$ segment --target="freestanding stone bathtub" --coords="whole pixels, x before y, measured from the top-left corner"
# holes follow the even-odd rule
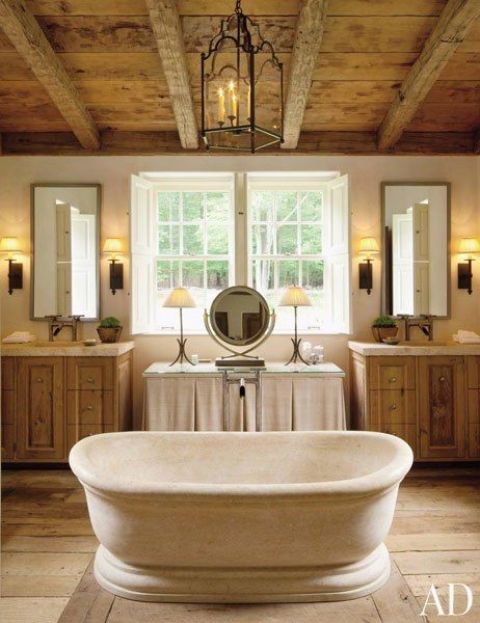
[[[283,432],[254,433],[124,432],[91,436],[81,441],[71,450],[70,465],[85,488],[92,525],[100,543],[95,562],[95,574],[99,584],[116,595],[137,600],[199,602],[282,602],[340,600],[361,597],[379,588],[389,578],[390,560],[384,541],[392,522],[399,484],[412,465],[411,447],[395,436],[366,432]]]

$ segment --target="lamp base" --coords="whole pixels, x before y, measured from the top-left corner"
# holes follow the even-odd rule
[[[178,362],[178,363],[183,364],[184,359],[189,363],[192,365],[195,365],[187,355],[186,352],[185,346],[187,339],[188,338],[182,339],[178,339],[177,337],[177,341],[179,345],[179,350],[178,354],[176,358],[170,365],[170,367],[174,365]]]
[[[291,338],[293,345],[293,353],[291,357],[285,364],[286,366],[292,363],[297,363],[298,359],[306,365],[310,365],[302,356],[300,352],[300,348],[301,338]]]

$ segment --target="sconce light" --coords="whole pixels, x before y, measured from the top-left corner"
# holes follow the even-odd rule
[[[472,294],[472,280],[473,276],[472,269],[472,262],[476,260],[472,255],[480,253],[480,244],[478,240],[474,238],[466,238],[460,240],[459,253],[466,255],[464,262],[458,262],[458,289],[467,289],[469,295]]]
[[[8,263],[8,293],[11,295],[14,289],[23,289],[23,263],[15,261],[15,255],[21,253],[20,247],[17,238],[11,237],[5,237],[0,240],[0,252],[7,254],[6,260]]]
[[[373,259],[371,256],[379,253],[379,247],[375,238],[369,237],[367,238],[362,238],[360,242],[360,254],[365,256],[365,260],[359,263],[359,289],[367,289],[367,294],[370,295],[373,287],[373,278],[372,263]]]
[[[109,283],[112,294],[115,295],[116,291],[123,289],[123,263],[119,261],[118,257],[122,252],[122,243],[121,239],[115,238],[109,238],[105,240],[103,252],[109,255],[109,261],[110,265],[109,270]]]

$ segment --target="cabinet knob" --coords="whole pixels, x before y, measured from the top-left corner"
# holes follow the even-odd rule
[[[93,410],[93,406],[91,405],[89,405],[85,408],[89,411],[92,411]]]
[[[397,409],[397,404],[394,403],[390,405],[389,409],[392,410],[392,411]]]
[[[444,382],[446,381],[446,377],[442,376],[440,377],[439,378],[439,382],[443,383]]]
[[[395,383],[397,381],[397,377],[393,376],[395,377],[390,377],[389,380],[390,383]]]
[[[40,377],[39,376],[36,380],[37,383],[43,383],[44,381],[44,379]]]
[[[88,383],[94,383],[94,378],[92,377],[88,377],[87,380]]]

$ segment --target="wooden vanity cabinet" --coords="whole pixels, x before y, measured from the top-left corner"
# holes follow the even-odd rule
[[[470,460],[480,458],[480,357],[431,355],[425,356],[392,356],[364,355],[351,351],[350,360],[351,423],[353,428],[359,430],[372,430],[394,434],[406,440],[412,447],[416,460],[422,461],[453,460]]]
[[[70,357],[56,356],[44,357],[30,356],[2,357],[2,460],[9,462],[67,462],[70,448],[80,439],[93,434],[131,429],[132,424],[131,351],[118,356]]]

